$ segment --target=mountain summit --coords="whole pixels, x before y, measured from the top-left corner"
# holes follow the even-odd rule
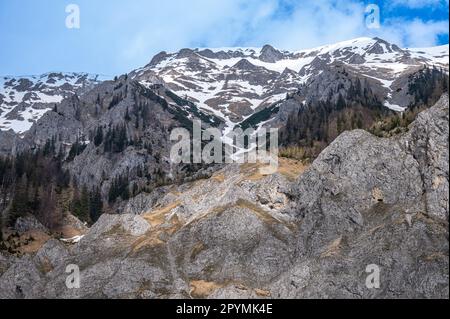
[[[405,78],[424,66],[434,66],[448,71],[448,45],[438,47],[415,49],[402,49],[379,38],[359,38],[352,40],[305,50],[291,52],[278,50],[269,45],[259,48],[216,48],[185,50],[175,53],[162,52],[154,57],[148,66],[132,72],[132,76],[141,82],[146,83],[150,77],[161,79],[170,89],[196,103],[204,110],[220,117],[231,126],[243,121],[255,112],[283,99],[287,93],[295,92],[302,86],[312,82],[314,78],[332,65],[344,65],[347,71],[356,74],[359,78],[371,81],[380,93],[382,99],[387,107],[397,111],[404,110],[409,102],[399,97],[399,87]]]
[[[149,64],[142,68],[130,72],[130,77],[145,86],[161,84],[181,96],[198,105],[200,109],[222,119],[229,129],[247,119],[256,112],[284,99],[288,93],[296,92],[302,85],[306,85],[331,65],[344,65],[347,71],[372,82],[387,107],[397,111],[405,110],[409,102],[399,90],[405,78],[424,66],[434,66],[448,71],[448,45],[438,47],[414,49],[402,49],[379,38],[359,38],[315,48],[296,51],[279,50],[269,45],[259,48],[226,48],[184,49],[174,53],[162,52],[154,56]],[[50,73],[41,76],[21,77],[0,77],[0,130],[6,131],[10,130],[22,134],[28,130],[34,122],[61,100],[73,94],[81,94],[103,79],[97,75],[79,74]]]

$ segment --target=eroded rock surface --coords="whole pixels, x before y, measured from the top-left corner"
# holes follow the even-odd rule
[[[364,131],[358,130],[341,134],[308,168],[289,160],[281,159],[279,172],[268,176],[261,174],[257,164],[229,165],[215,173],[211,178],[166,188],[146,198],[140,197],[129,202],[124,215],[103,215],[78,243],[70,246],[51,239],[36,254],[19,257],[0,256],[0,297],[99,298],[403,298],[449,298],[448,233],[448,97],[444,96],[435,106],[419,115],[406,134],[386,139],[377,138]],[[66,268],[71,263],[80,268],[80,289],[66,288]],[[366,286],[368,265],[380,269],[380,288],[371,290]]]

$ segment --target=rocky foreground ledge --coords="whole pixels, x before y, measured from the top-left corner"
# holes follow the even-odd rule
[[[260,175],[257,165],[230,165],[217,172],[212,178],[169,188],[165,192],[139,196],[129,202],[123,215],[105,215],[76,243],[72,244],[50,239],[36,252],[19,257],[0,255],[0,298],[320,298],[449,298],[448,216],[449,178],[448,172],[449,154],[449,119],[448,96],[443,96],[435,106],[421,113],[406,134],[383,140],[361,130],[346,132],[339,137],[308,167],[282,158],[278,173],[268,176]],[[71,264],[80,268],[80,288],[70,289],[66,287],[66,267]],[[368,288],[366,281],[374,264],[379,270],[380,288]]]

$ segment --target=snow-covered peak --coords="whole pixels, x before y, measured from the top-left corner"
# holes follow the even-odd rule
[[[132,71],[129,76],[145,85],[160,84],[195,103],[204,110],[222,118],[231,127],[251,116],[257,111],[285,98],[286,94],[298,90],[300,86],[306,85],[322,73],[328,66],[342,64],[358,76],[375,82],[381,92],[385,92],[386,106],[399,110],[392,98],[396,80],[426,65],[448,69],[449,45],[436,47],[404,49],[378,38],[362,37],[309,49],[287,51],[267,45],[260,48],[252,47],[231,47],[183,49],[177,52],[159,52],[145,67]],[[84,73],[64,73],[52,72],[41,75],[14,77],[6,76],[0,77],[0,130],[12,129],[19,134],[29,129],[34,122],[57,103],[69,95],[87,90],[94,84],[106,78]]]
[[[198,104],[200,108],[222,118],[232,126],[244,120],[256,111],[282,99],[290,92],[298,90],[299,87],[320,74],[329,65],[338,63],[346,65],[361,77],[375,81],[386,95],[386,106],[398,110],[403,109],[392,103],[392,85],[397,78],[424,65],[433,65],[448,69],[448,45],[434,48],[416,49],[403,49],[379,38],[362,37],[309,49],[294,51],[281,50],[268,45],[259,48],[251,47],[193,48],[171,53],[162,52],[155,56],[147,66],[132,73],[132,77],[143,82],[158,80],[172,90]]]
[[[443,66],[447,65],[448,69],[449,57],[449,44],[438,46],[433,47],[419,48],[415,48],[405,49],[410,52],[412,57],[423,58]]]
[[[430,48],[410,49],[402,49],[396,45],[378,38],[362,37],[340,42],[333,44],[295,51],[280,50],[266,44],[263,48],[249,47],[239,47],[205,48],[185,49],[172,53],[161,52],[153,58],[151,63],[143,69],[163,70],[167,68],[177,68],[187,64],[195,59],[201,63],[205,61],[212,62],[219,67],[231,67],[244,58],[253,65],[265,67],[266,69],[282,73],[287,68],[298,72],[316,57],[326,60],[330,63],[338,61],[350,64],[370,64],[378,61],[388,64],[396,64],[391,68],[398,70],[398,63],[405,69],[408,65],[426,63],[431,64],[448,65],[448,45]],[[269,58],[264,54],[269,51]],[[421,61],[413,61],[416,59]]]
[[[0,76],[0,130],[5,131],[12,130],[17,133],[21,134],[29,130],[33,123],[53,107],[54,104],[59,103],[65,98],[73,94],[86,91],[95,84],[106,79],[106,77],[87,73],[72,73],[50,72],[40,75],[16,76]]]
[[[256,47],[211,47],[213,48],[208,47],[205,47],[201,48],[195,48],[194,51],[199,52],[206,51],[204,50],[209,50],[215,53],[224,52],[226,53],[239,52],[247,56],[255,55],[259,55],[261,52],[262,48]]]

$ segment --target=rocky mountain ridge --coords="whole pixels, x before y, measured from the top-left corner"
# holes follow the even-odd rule
[[[107,77],[85,73],[71,73],[51,72],[37,76],[0,76],[0,131],[11,131],[20,135],[29,130],[34,122],[41,118],[45,113],[54,108],[54,105],[60,103],[63,99],[75,94],[82,94],[90,90],[97,84],[106,79]]]
[[[309,167],[291,160],[281,160],[278,172],[271,175],[262,175],[257,164],[231,165],[214,173],[211,178],[178,185],[166,186],[148,195],[142,194],[129,201],[123,215],[103,214],[78,243],[68,245],[51,238],[35,254],[20,256],[0,255],[0,296],[4,298],[96,298],[449,298],[448,233],[448,202],[449,118],[448,95],[444,95],[435,106],[419,114],[407,133],[389,138],[378,138],[363,130],[345,132],[327,147]],[[81,272],[80,289],[68,289],[65,284],[67,275],[65,271],[68,264],[78,265]],[[376,265],[380,270],[380,289],[371,289],[366,286],[367,265]]]
[[[148,65],[131,73],[132,77],[144,84],[157,82],[163,83],[173,91],[197,104],[201,108],[223,118],[229,127],[233,127],[240,122],[247,119],[257,112],[285,99],[286,94],[295,92],[304,85],[309,85],[331,65],[343,65],[348,72],[356,74],[360,79],[369,81],[373,90],[378,91],[380,100],[387,107],[396,111],[404,110],[408,106],[410,101],[404,98],[405,93],[400,91],[409,75],[416,72],[424,66],[442,68],[448,72],[448,45],[439,47],[419,49],[402,49],[379,38],[359,38],[303,51],[291,52],[278,50],[268,45],[258,48],[183,49],[175,53],[162,52],[155,56]]]
[[[312,83],[331,65],[344,66],[347,71],[353,73],[362,80],[369,81],[372,89],[376,91],[384,105],[396,111],[404,110],[411,101],[405,94],[404,87],[409,75],[413,74],[425,66],[441,68],[448,73],[448,45],[436,47],[415,49],[402,49],[379,38],[359,38],[347,41],[306,50],[290,52],[276,49],[269,45],[258,48],[183,49],[175,53],[160,52],[145,67],[129,72],[130,78],[149,88],[161,85],[186,100],[197,105],[199,109],[220,118],[225,124],[225,132],[229,132],[236,125],[262,110],[284,100],[287,94],[296,92],[305,85]],[[0,82],[0,126],[2,137],[9,140],[14,134],[3,133],[9,131],[21,135],[30,129],[32,124],[65,98],[75,94],[81,95],[106,78],[101,76],[82,73],[57,73],[53,72],[39,76],[17,77],[1,77]],[[303,96],[308,102],[313,97]]]
[[[343,131],[358,128],[369,129],[374,122],[396,113],[387,107],[385,99],[391,90],[391,100],[405,108],[428,107],[448,90],[447,62],[448,46],[419,50],[403,50],[380,39],[361,38],[311,50],[296,52],[279,51],[269,46],[259,49],[182,50],[173,54],[162,53],[155,56],[148,66],[93,86],[83,86],[83,76],[48,74],[30,87],[47,90],[46,86],[53,86],[55,97],[66,85],[59,85],[68,79],[82,91],[67,93],[68,97],[57,103],[44,105],[46,112],[25,133],[17,134],[11,130],[0,132],[0,152],[7,158],[4,165],[9,166],[11,158],[26,152],[43,154],[57,160],[56,166],[66,170],[71,180],[66,186],[76,195],[83,187],[100,194],[106,211],[122,212],[129,199],[141,193],[149,193],[163,185],[180,183],[210,176],[221,165],[174,165],[170,160],[170,134],[173,128],[182,127],[192,130],[192,120],[202,120],[204,128],[211,126],[219,128],[225,135],[238,125],[243,128],[280,127],[280,145],[305,148],[297,158],[309,162]],[[218,99],[222,96],[247,103],[251,97],[237,86],[257,85],[263,91],[250,93],[255,99],[279,96],[280,101],[253,105],[244,117],[232,112],[233,104],[226,100],[227,115],[192,97],[200,92],[198,88],[207,84],[215,84],[218,91],[211,96],[214,90],[201,93],[207,100]],[[5,198],[11,198],[0,203],[4,209],[3,215],[10,216],[15,194],[24,176],[8,176],[2,190]],[[40,193],[43,188],[35,182],[33,186],[23,186],[31,192]],[[234,110],[241,112],[247,108],[239,101]],[[27,183],[36,174],[28,173],[23,183]],[[181,84],[190,87],[189,92],[180,91]],[[389,90],[383,84],[388,78],[392,81]],[[54,176],[66,176],[60,169],[57,175],[49,164]],[[35,210],[36,205],[30,203],[27,210]],[[34,103],[32,108],[39,107],[40,103]]]

